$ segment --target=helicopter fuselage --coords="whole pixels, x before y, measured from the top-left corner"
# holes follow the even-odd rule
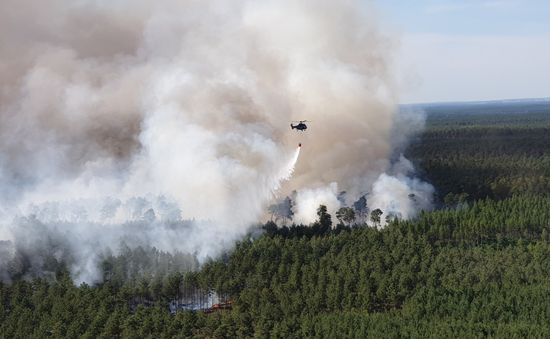
[[[290,125],[292,129],[296,129],[300,131],[305,131],[307,128],[306,124],[302,122],[298,123],[300,124],[294,125],[291,123]]]

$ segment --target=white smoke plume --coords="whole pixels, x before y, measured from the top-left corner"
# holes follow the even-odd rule
[[[338,199],[338,188],[337,183],[333,182],[326,186],[311,189],[302,189],[298,191],[295,198],[296,200],[296,205],[294,206],[295,212],[293,219],[296,223],[308,224],[314,221],[317,217],[317,210],[321,204],[327,206],[327,212],[333,215],[337,211],[341,204],[341,203]]]
[[[321,201],[336,209],[334,186],[347,191],[350,199],[373,190],[374,181],[391,168],[396,99],[391,71],[393,40],[379,31],[371,8],[360,1],[303,0],[299,1],[147,0],[132,1],[4,0],[0,17],[0,117],[0,240],[10,240],[13,247],[34,258],[28,265],[39,271],[42,251],[69,262],[76,281],[98,281],[96,265],[101,249],[116,248],[121,239],[132,245],[148,245],[167,250],[187,251],[203,258],[216,255],[246,233],[250,225],[261,218],[275,190],[298,190],[298,214],[304,223],[315,217],[313,206]],[[308,132],[289,131],[290,120],[312,119]],[[412,192],[427,191],[399,176],[393,176]],[[0,275],[4,265],[15,250],[1,251]],[[405,217],[413,214],[408,205],[396,205]],[[195,220],[177,228],[170,222]],[[297,143],[305,144],[298,161]]]
[[[383,212],[381,223],[386,224],[386,217],[404,219],[408,219],[414,217],[421,210],[427,210],[431,208],[434,190],[431,185],[409,175],[413,174],[413,166],[405,157],[401,156],[398,162],[394,164],[391,171],[392,175],[383,172],[374,183],[368,205],[374,208],[380,208]]]

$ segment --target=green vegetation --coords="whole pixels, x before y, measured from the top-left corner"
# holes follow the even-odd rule
[[[487,198],[501,199],[520,194],[531,194],[550,197],[550,104],[546,104],[547,114],[539,112],[540,108],[531,113],[529,110],[517,107],[521,113],[488,113],[481,110],[498,111],[494,108],[482,107],[477,112],[471,108],[462,113],[458,107],[454,113],[446,111],[440,114],[434,112],[428,116],[427,129],[407,150],[407,157],[413,160],[417,168],[425,178],[437,188],[440,200],[444,200],[445,196],[450,193],[454,195],[465,194],[472,200]]]
[[[383,229],[351,224],[353,209],[342,209],[333,217],[321,206],[318,211],[318,222],[311,226],[275,227],[274,222],[264,225],[265,233],[255,239],[244,239],[231,252],[196,269],[196,263],[181,254],[162,253],[153,249],[125,249],[117,256],[106,257],[102,268],[105,281],[97,286],[74,286],[66,270],[60,265],[54,280],[18,280],[10,284],[0,284],[0,335],[7,338],[46,337],[198,337],[228,338],[239,337],[323,337],[330,338],[357,337],[550,337],[550,145],[550,116],[522,111],[484,114],[464,113],[430,113],[426,132],[408,149],[408,154],[439,191],[440,209],[421,213],[417,219],[409,221],[393,220]],[[194,311],[169,312],[169,302],[189,292],[214,290],[232,299],[232,308],[209,313]],[[368,218],[379,224],[380,213],[372,211]]]

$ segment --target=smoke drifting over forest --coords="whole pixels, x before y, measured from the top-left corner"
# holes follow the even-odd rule
[[[219,254],[263,217],[276,192],[281,197],[296,189],[295,221],[308,223],[316,219],[315,210],[322,202],[333,212],[344,203],[336,196],[345,189],[347,205],[367,193],[368,207],[407,218],[431,204],[432,187],[412,178],[412,165],[398,154],[409,136],[422,127],[422,116],[412,112],[398,114],[391,70],[393,40],[380,32],[370,8],[359,1],[192,1],[69,1],[5,0],[0,16],[0,114],[0,241],[0,279],[8,279],[11,271],[40,272],[48,255],[68,263],[75,280],[93,282],[100,278],[97,266],[102,251],[118,248],[121,240],[131,246],[143,245],[196,254],[200,259]],[[290,120],[311,119],[307,133],[289,131]],[[297,142],[304,145],[298,158]]]

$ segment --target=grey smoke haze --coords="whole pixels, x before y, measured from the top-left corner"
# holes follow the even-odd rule
[[[413,216],[416,209],[404,203],[395,204],[412,192],[426,195],[424,207],[429,206],[431,188],[410,178],[410,172],[396,172],[391,160],[398,145],[402,145],[412,128],[395,113],[396,98],[391,71],[393,40],[378,31],[371,9],[359,1],[304,0],[300,1],[132,1],[4,0],[0,17],[0,236],[36,257],[30,267],[40,267],[40,251],[55,248],[61,258],[72,263],[71,270],[77,281],[95,281],[98,277],[95,266],[100,250],[116,247],[121,238],[133,245],[145,244],[168,250],[182,250],[196,253],[199,258],[217,255],[263,216],[275,190],[297,190],[296,221],[311,222],[319,203],[326,203],[332,212],[340,203],[335,195],[345,189],[350,200],[370,191],[382,209],[403,209],[402,216]],[[301,134],[289,130],[290,120],[312,119],[308,132]],[[182,219],[204,220],[176,230],[168,224]],[[297,142],[304,145],[298,161]],[[0,270],[8,259],[3,253]],[[385,185],[400,189],[388,191]]]

